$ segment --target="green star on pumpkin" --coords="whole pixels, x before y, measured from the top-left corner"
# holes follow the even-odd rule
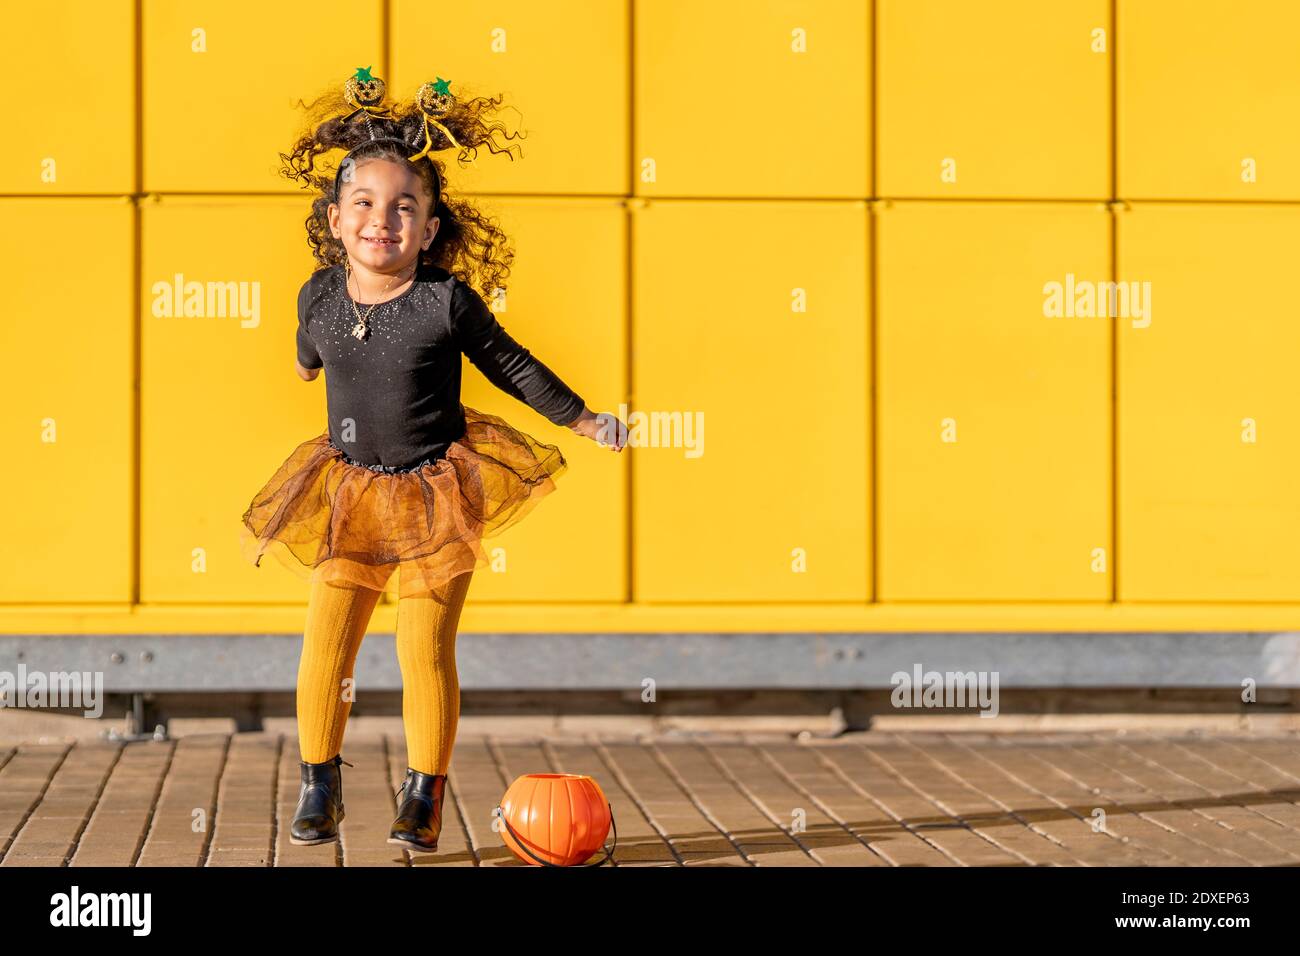
[[[433,85],[436,93],[440,95],[450,95],[449,86],[449,80],[438,77],[436,82]]]
[[[359,82],[370,82],[374,79],[369,71],[373,68],[369,66],[365,68],[357,68],[354,78]]]

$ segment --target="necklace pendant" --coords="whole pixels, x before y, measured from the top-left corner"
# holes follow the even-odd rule
[[[364,340],[367,332],[365,325],[362,323],[358,322],[351,331],[351,334],[359,340]]]

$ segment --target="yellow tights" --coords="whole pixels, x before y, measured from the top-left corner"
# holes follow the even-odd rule
[[[455,632],[473,572],[459,574],[438,590],[398,599],[396,626],[396,646],[403,685],[403,718],[409,768],[428,774],[445,774],[451,759],[460,708],[460,693],[455,658]],[[381,592],[365,587],[331,584],[312,580],[297,685],[297,714],[301,760],[311,763],[327,762],[341,751],[345,727],[355,695],[352,678],[356,656]]]

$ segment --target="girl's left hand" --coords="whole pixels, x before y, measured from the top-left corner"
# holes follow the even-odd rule
[[[582,414],[567,427],[575,432],[617,452],[622,450],[627,440],[627,426],[611,413],[596,414],[584,407]]]

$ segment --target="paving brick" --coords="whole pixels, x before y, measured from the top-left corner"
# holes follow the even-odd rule
[[[643,721],[480,717],[476,733],[460,731],[449,772],[439,852],[415,855],[386,843],[407,761],[400,719],[373,718],[361,733],[349,728],[343,772],[346,813],[338,843],[298,848],[287,837],[299,788],[297,736],[274,730],[243,734],[202,724],[167,742],[17,741],[0,749],[0,866],[522,866],[494,828],[494,810],[513,781],[528,773],[578,773],[595,778],[613,809],[619,835],[612,866],[969,866],[1300,865],[1300,737],[1289,720],[1172,722],[1129,724],[1114,714],[1085,722],[1021,721],[1019,728],[949,720],[830,736],[777,734],[754,720],[744,731],[650,732]]]

